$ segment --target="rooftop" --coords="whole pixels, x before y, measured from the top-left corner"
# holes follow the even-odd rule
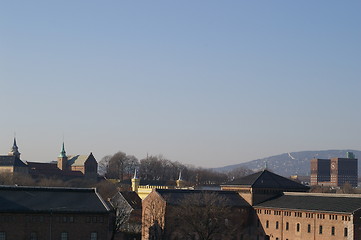
[[[191,190],[169,189],[156,189],[156,192],[162,196],[166,201],[167,203],[172,205],[176,205],[180,204],[183,200],[190,197],[191,196],[205,194],[209,193],[210,194],[215,194],[219,196],[223,199],[224,199],[227,206],[234,207],[247,207],[251,206],[236,192],[232,191],[213,191]]]
[[[317,194],[309,193],[284,193],[283,195],[274,199],[269,200],[259,204],[255,205],[255,207],[272,208],[293,210],[316,211],[324,212],[345,213],[352,213],[357,210],[361,208],[361,194],[323,194],[315,193]]]
[[[66,212],[89,213],[105,213],[109,211],[109,209],[99,195],[97,194],[95,189],[91,188],[70,188],[48,187],[30,187],[8,186],[0,186],[0,212],[57,212],[62,213]]]
[[[236,179],[224,185],[227,186],[234,185],[247,187],[258,188],[279,189],[288,190],[286,189],[293,190],[298,190],[305,191],[309,189],[308,187],[301,184],[290,179],[281,176],[271,172],[267,170],[264,170],[259,172],[240,178]]]

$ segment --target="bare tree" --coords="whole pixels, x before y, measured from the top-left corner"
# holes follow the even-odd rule
[[[109,157],[108,156],[104,159],[104,163],[107,167],[106,174],[105,174],[108,178],[112,178],[121,180],[121,181],[125,179],[125,176],[130,177],[130,174],[133,173],[138,164],[138,159],[133,156],[129,156],[124,153],[125,152],[120,152],[120,151]],[[108,162],[108,164],[105,163]]]
[[[104,176],[107,172],[109,164],[109,162],[112,156],[110,155],[106,155],[108,156],[105,156],[99,161],[98,166],[98,174],[102,176]]]
[[[169,225],[173,228],[166,231],[179,239],[194,239],[203,240],[226,239],[232,238],[236,235],[242,224],[242,220],[239,219],[240,215],[232,209],[227,199],[213,192],[208,193],[206,192],[202,192],[198,194],[193,194],[181,200],[179,204],[172,208],[171,219],[175,222]]]

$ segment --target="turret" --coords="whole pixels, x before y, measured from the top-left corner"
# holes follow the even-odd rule
[[[182,178],[182,171],[179,172],[179,177],[177,181],[176,179],[176,182],[177,188],[181,188],[184,187],[184,180]]]
[[[66,170],[67,166],[67,162],[68,158],[67,158],[65,149],[64,145],[64,141],[62,147],[62,148],[60,153],[58,157],[57,167],[61,170]]]
[[[140,180],[137,173],[137,169],[135,169],[134,177],[131,179],[132,187],[132,191],[136,192],[137,193],[138,193],[138,189],[140,184]]]
[[[7,154],[10,156],[15,156],[19,158],[20,160],[20,152],[18,151],[18,147],[16,143],[16,139],[14,136],[14,140],[13,145],[10,152]]]

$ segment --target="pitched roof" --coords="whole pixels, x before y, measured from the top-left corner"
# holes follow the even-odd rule
[[[72,188],[38,187],[28,187],[6,186],[0,186],[0,212],[12,212],[10,213],[19,212],[54,212],[63,213],[67,212],[88,213],[105,213],[109,211],[109,209],[99,195],[97,194],[95,189],[89,188]]]
[[[141,209],[142,207],[142,201],[141,199],[136,192],[132,191],[123,191],[118,193],[124,197],[124,198],[129,204],[133,209]]]
[[[84,166],[84,164],[89,158],[93,156],[91,152],[89,155],[82,155],[68,156],[68,160],[67,165],[70,166]]]
[[[167,203],[168,204],[172,205],[176,205],[180,204],[183,200],[195,195],[196,194],[200,195],[201,194],[216,194],[225,200],[226,205],[232,207],[247,207],[251,206],[236,192],[232,191],[211,191],[191,190],[169,189],[155,189],[155,190]]]
[[[11,156],[4,155],[0,156],[0,166],[8,166],[23,167],[27,167],[25,163],[20,160],[17,156]]]
[[[132,191],[120,191],[122,192],[117,192],[110,200],[112,204],[116,207],[118,207],[119,203],[122,204],[119,206],[124,206],[125,202],[130,207],[135,210],[138,209],[142,209],[142,201],[141,199],[136,192]]]
[[[39,175],[55,177],[81,177],[85,175],[82,172],[78,171],[73,171],[61,170],[57,167],[57,163],[55,162],[48,163],[34,162],[27,162],[29,169],[29,173],[32,175]]]
[[[298,210],[313,211],[328,212],[347,213],[351,213],[361,208],[361,195],[359,194],[347,195],[349,194],[323,194],[301,193],[283,193],[285,194],[274,199],[269,200],[259,204],[255,205],[255,207],[274,208],[281,209]]]
[[[305,191],[309,189],[308,187],[301,184],[290,179],[281,176],[271,172],[267,170],[264,170],[259,172],[237,179],[236,179],[229,183],[224,185],[238,185],[247,187],[258,188],[279,189],[288,190],[286,189],[293,190],[301,190]]]

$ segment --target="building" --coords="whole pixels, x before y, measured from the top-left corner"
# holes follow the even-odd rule
[[[311,186],[319,185],[323,186],[340,187],[347,183],[351,184],[353,187],[357,187],[358,179],[358,159],[350,152],[347,153],[347,158],[318,159],[311,159]]]
[[[89,155],[66,155],[64,144],[64,142],[62,146],[61,151],[56,161],[52,161],[47,163],[41,162],[31,162],[27,160],[25,164],[20,158],[20,153],[18,147],[16,143],[16,139],[14,137],[14,142],[10,152],[6,155],[0,155],[0,173],[14,173],[29,174],[33,177],[53,177],[65,179],[65,180],[77,177],[86,177],[92,179],[97,179],[98,175],[97,172],[98,168],[98,164],[95,158],[91,152]]]
[[[232,236],[226,236],[221,233],[214,232],[216,239],[246,239],[251,234],[245,226],[248,226],[252,210],[251,206],[236,192],[232,191],[207,191],[193,190],[171,189],[153,189],[151,193],[142,201],[142,239],[167,239],[171,240],[180,239],[185,239],[184,230],[181,230],[182,223],[176,217],[180,212],[176,210],[187,209],[183,212],[189,212],[193,217],[180,216],[183,221],[194,222],[194,227],[199,226],[203,226],[209,223],[208,227],[212,228],[212,221],[215,221],[217,225],[224,227],[231,225],[237,227],[232,229]],[[190,234],[197,239],[197,231],[192,232],[192,227],[186,234]],[[206,215],[209,219],[205,218]]]
[[[257,227],[255,239],[296,240],[328,240],[332,239],[339,240],[356,240],[361,239],[361,195],[331,194],[301,193],[286,193],[281,196],[258,204],[254,206],[256,214],[253,224]]]
[[[238,179],[226,185],[222,186],[222,190],[229,190],[238,191],[240,195],[252,205],[253,210],[250,217],[253,219],[251,223],[248,227],[250,232],[255,233],[248,239],[257,240],[266,240],[270,239],[279,240],[318,240],[341,239],[354,240],[361,239],[361,195],[333,194],[325,194],[307,193],[308,187],[302,185],[289,179],[277,175],[267,170],[260,172]],[[324,162],[320,161],[321,166]]]
[[[141,235],[142,221],[142,201],[138,195],[138,194],[132,191],[122,191],[124,192],[119,192],[114,195],[110,200],[111,205],[115,209],[116,213],[116,224],[117,237],[124,239],[130,239],[134,240],[136,239],[140,239]]]
[[[254,205],[274,197],[280,196],[285,192],[307,192],[310,188],[290,179],[280,176],[271,172],[266,169],[262,171],[237,179],[235,179],[229,183],[221,186],[221,190],[231,191],[235,191],[239,193],[250,205]]]
[[[16,143],[16,139],[14,137],[14,142],[10,152],[6,155],[0,155],[0,173],[4,173],[15,174],[13,173],[27,174],[28,172],[28,168],[26,164],[20,159],[20,152],[18,151],[18,147]]]
[[[175,181],[148,181],[140,179],[138,175],[137,171],[136,169],[133,178],[131,179],[131,183],[132,191],[136,192],[142,200],[146,198],[152,191],[154,189],[181,189],[185,188],[185,182],[182,178],[181,173],[180,171],[178,179],[174,182]]]
[[[78,239],[105,240],[110,239],[113,220],[112,211],[98,194],[95,189],[85,188],[81,189],[75,188],[56,188],[34,187],[0,186],[0,239],[12,240],[25,239],[45,239],[54,240],[59,239],[63,240],[72,239]]]

